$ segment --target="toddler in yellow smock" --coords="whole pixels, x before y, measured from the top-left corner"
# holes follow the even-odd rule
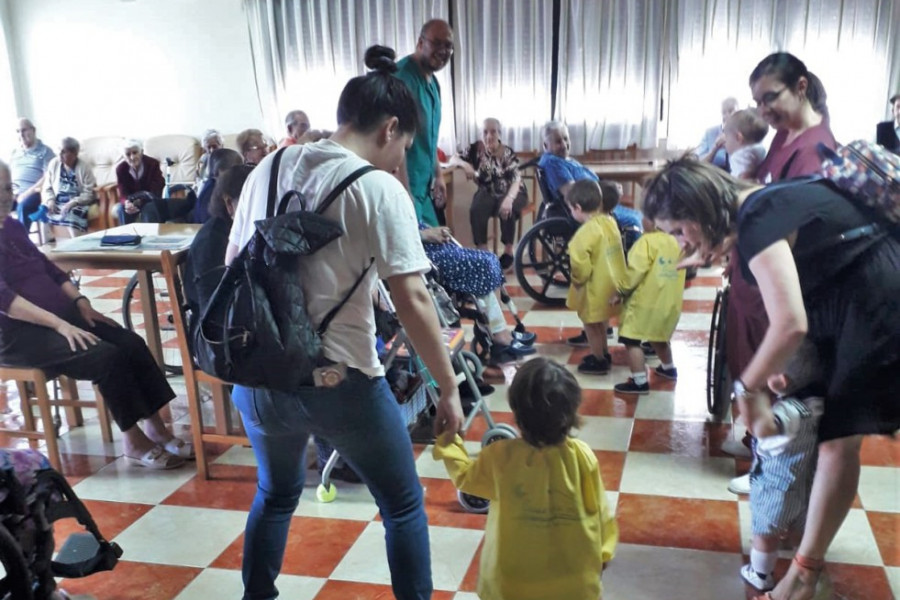
[[[434,459],[443,461],[456,487],[463,492],[490,500],[477,590],[480,600],[596,600],[601,597],[601,571],[612,558],[618,539],[618,527],[608,504],[596,456],[588,444],[568,436],[571,428],[578,424],[577,410],[581,400],[581,390],[573,375],[558,363],[539,357],[525,362],[519,369],[509,389],[509,403],[524,439],[501,440],[484,447],[476,459],[469,458],[460,435],[445,434],[438,439],[433,452]]]
[[[666,379],[677,380],[677,371],[673,362],[670,341],[681,315],[686,271],[677,268],[681,251],[674,237],[664,232],[655,230],[653,223],[645,218],[643,223],[645,232],[632,246],[628,255],[628,265],[623,277],[617,281],[618,293],[610,299],[610,304],[618,304],[624,299],[624,308],[620,318],[619,341],[626,346],[632,377],[627,381],[614,386],[615,391],[622,394],[647,394],[649,390],[644,354],[640,345],[642,340],[650,342],[661,362],[654,374]]]
[[[575,310],[583,323],[591,353],[585,356],[578,368],[581,373],[602,375],[610,372],[611,362],[607,342],[607,330],[609,318],[618,314],[620,307],[609,304],[608,299],[616,292],[616,283],[625,273],[625,260],[621,237],[617,222],[611,213],[618,203],[618,193],[603,194],[597,182],[590,180],[581,180],[573,183],[567,192],[566,199],[572,210],[572,217],[582,224],[570,241],[568,247],[572,284],[567,295],[567,307]]]

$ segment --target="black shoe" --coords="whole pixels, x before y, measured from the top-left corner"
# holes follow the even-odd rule
[[[611,367],[612,364],[612,358],[610,353],[608,352],[604,354],[604,357],[607,362]]]
[[[650,342],[642,342],[640,345],[641,348],[645,357],[651,357],[656,356],[656,352]]]
[[[567,344],[574,347],[589,347],[586,332],[582,331],[581,333],[573,337],[567,338]]]
[[[504,253],[499,259],[501,269],[505,272],[513,266],[514,262],[514,258],[512,255]]]
[[[600,359],[593,355],[588,355],[582,360],[577,369],[580,373],[596,375],[604,375],[609,373],[610,369],[610,363],[605,358]]]
[[[614,391],[623,394],[630,394],[643,395],[649,393],[649,383],[645,382],[644,384],[636,384],[633,378],[629,378],[627,382],[614,385]]]
[[[614,328],[612,327],[608,327],[606,333],[608,338],[613,337],[614,337]]]
[[[511,334],[514,340],[526,346],[531,346],[535,343],[536,339],[536,334],[532,332],[525,331],[521,332],[514,330]]]
[[[654,372],[659,376],[663,378],[673,380],[677,380],[677,369],[674,367],[667,369],[663,368],[661,364],[655,368]]]
[[[686,280],[690,281],[696,277],[698,273],[698,268],[695,266],[691,266],[686,269]]]

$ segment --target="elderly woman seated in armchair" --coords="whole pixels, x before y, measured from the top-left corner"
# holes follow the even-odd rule
[[[78,158],[80,145],[76,139],[67,137],[62,140],[58,156],[51,160],[46,171],[41,193],[42,199],[42,207],[31,219],[55,226],[67,227],[74,233],[87,231],[89,209],[97,200],[95,194],[96,181],[90,166]]]
[[[498,217],[500,221],[501,240],[505,248],[499,262],[504,271],[513,265],[513,247],[516,221],[522,210],[528,203],[527,191],[521,180],[518,158],[513,150],[501,142],[501,125],[498,119],[488,118],[483,121],[482,140],[471,144],[463,155],[451,157],[450,164],[462,168],[468,179],[474,180],[478,188],[473,198],[470,210],[470,222],[474,243],[478,249],[486,250],[488,221],[492,217]]]
[[[158,413],[175,395],[141,337],[123,328],[93,308],[89,299],[80,293],[64,272],[54,265],[31,242],[23,225],[9,216],[12,204],[12,186],[8,167],[0,162],[0,364],[44,369],[49,377],[66,375],[75,379],[90,380],[96,384],[124,437],[124,454],[130,464],[153,469],[169,469],[181,466],[193,453],[192,445],[171,435]]]

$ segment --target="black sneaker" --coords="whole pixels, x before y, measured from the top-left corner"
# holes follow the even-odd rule
[[[673,380],[677,380],[677,368],[673,367],[669,369],[665,369],[660,365],[655,368],[654,372],[659,376],[663,378]]]
[[[650,342],[641,342],[640,346],[645,357],[652,357],[656,356],[656,352]]]
[[[612,327],[608,327],[606,333],[608,338],[614,337],[614,328]]]
[[[612,358],[610,353],[608,352],[604,354],[604,357],[607,362],[611,367],[612,364]]]
[[[514,262],[514,258],[512,255],[504,253],[504,254],[500,256],[499,261],[501,269],[505,272],[513,266]]]
[[[587,332],[583,331],[576,336],[567,339],[567,344],[574,347],[589,347],[586,333]]]
[[[649,393],[649,383],[640,384],[636,384],[633,378],[629,378],[627,382],[618,384],[617,383],[614,387],[615,392],[626,394],[632,394],[643,395]]]
[[[605,358],[601,359],[598,358],[593,355],[588,355],[582,360],[577,369],[580,373],[596,375],[604,375],[609,373],[610,369],[610,363]]]

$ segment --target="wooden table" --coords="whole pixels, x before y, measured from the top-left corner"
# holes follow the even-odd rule
[[[585,163],[586,167],[598,175],[601,179],[605,179],[630,183],[641,185],[645,179],[657,173],[663,167],[663,162],[656,160],[628,160],[626,161],[608,161],[600,163]]]
[[[177,254],[187,251],[200,226],[192,224],[153,224],[135,223],[85,235],[42,248],[52,262],[64,270],[87,269],[135,270],[139,280],[141,304],[148,347],[162,369],[163,358],[155,296],[152,281],[152,272],[161,270],[160,256],[163,250],[169,250]],[[100,240],[105,235],[124,235],[136,233],[145,238],[139,246],[124,248],[101,247]]]

